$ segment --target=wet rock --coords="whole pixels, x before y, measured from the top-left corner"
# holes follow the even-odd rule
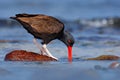
[[[5,56],[5,61],[58,61],[48,56],[36,53],[32,52],[24,51],[26,50],[15,50],[9,53]]]
[[[110,64],[109,68],[120,68],[120,63],[118,62],[114,62]]]
[[[103,55],[93,58],[89,58],[86,60],[116,60],[120,59],[120,57],[119,56],[111,55]]]

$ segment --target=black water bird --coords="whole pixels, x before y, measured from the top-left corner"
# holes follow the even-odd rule
[[[51,16],[49,16],[42,14],[28,14],[24,13],[22,14],[16,14],[16,16],[15,17],[11,17],[9,18],[14,19],[16,20],[23,25],[23,26],[28,32],[34,36],[34,42],[40,50],[42,54],[46,54],[51,57],[57,59],[57,58],[52,55],[48,50],[46,46],[49,42],[55,39],[58,39],[64,43],[65,43],[65,44],[68,48],[68,60],[71,61],[72,61],[72,47],[74,43],[74,39],[72,35],[67,31],[64,30],[64,24],[62,22],[55,18]],[[36,40],[36,39],[40,39],[42,40],[41,45],[42,43],[42,47],[39,45],[38,44]]]

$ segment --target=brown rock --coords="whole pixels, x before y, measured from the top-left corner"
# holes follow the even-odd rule
[[[15,50],[9,53],[5,56],[5,61],[58,61],[46,55],[38,54],[39,53],[30,52],[23,50]]]
[[[116,60],[120,59],[120,57],[119,56],[111,55],[103,55],[93,58],[89,58],[86,60]]]

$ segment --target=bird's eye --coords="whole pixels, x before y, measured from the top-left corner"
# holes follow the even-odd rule
[[[68,43],[71,43],[71,40],[67,40]]]

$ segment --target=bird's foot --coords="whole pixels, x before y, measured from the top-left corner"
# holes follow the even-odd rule
[[[45,55],[52,58],[56,60],[57,60],[59,59],[51,55],[46,54],[46,53],[41,51],[39,54],[41,55]]]
[[[41,53],[38,54],[42,55],[46,55],[46,53],[39,52]]]
[[[41,55],[46,55],[46,54],[43,50],[42,48],[39,53]]]
[[[41,49],[41,53],[42,55],[46,55],[56,60],[58,60],[58,58],[54,57],[51,53],[47,52],[45,48],[43,46]]]
[[[51,56],[47,55],[50,57],[56,60],[57,60],[59,59],[53,56]]]

